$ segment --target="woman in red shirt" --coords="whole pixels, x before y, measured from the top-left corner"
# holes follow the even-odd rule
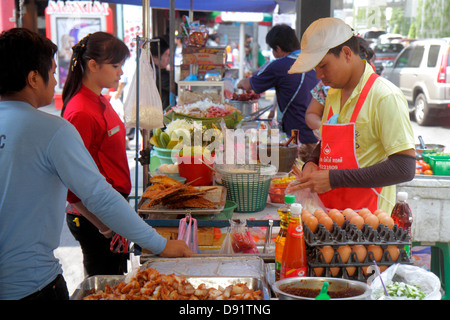
[[[120,78],[123,73],[122,66],[130,54],[126,45],[120,40],[107,32],[96,32],[85,37],[74,46],[70,68],[63,90],[63,106],[61,115],[75,126],[80,134],[83,141],[102,174],[111,185],[127,199],[131,189],[131,181],[126,152],[126,135],[125,126],[108,101],[100,92],[106,88],[117,88]],[[67,208],[67,222],[69,229],[81,246],[85,271],[88,276],[124,274],[127,270],[128,253],[113,253],[110,249],[112,231],[97,219],[94,214],[88,211],[77,196],[69,190],[67,198],[69,204]]]

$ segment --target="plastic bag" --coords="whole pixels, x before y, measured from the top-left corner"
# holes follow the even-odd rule
[[[179,240],[183,240],[191,250],[194,254],[199,253],[197,233],[197,220],[189,216],[180,220],[179,224],[178,235],[177,239]]]
[[[424,269],[416,266],[404,264],[393,264],[381,274],[381,277],[385,286],[389,286],[393,282],[402,282],[409,285],[417,285],[426,295],[423,300],[441,300],[441,291],[440,293],[441,284],[439,279],[435,274]],[[368,280],[368,284],[372,290],[371,295],[371,299],[398,300],[412,300],[405,297],[397,297],[385,296],[384,289],[379,276],[377,276],[370,284],[370,277]]]
[[[228,231],[221,248],[220,252],[221,254],[244,253],[259,253],[255,243],[246,225],[246,222],[241,220],[237,221],[233,220],[229,220],[230,224]]]
[[[150,130],[156,128],[160,128],[164,127],[163,118],[163,111],[161,99],[155,81],[156,77],[154,69],[150,64],[150,59],[148,54],[148,50],[142,50],[139,60],[140,65],[139,80],[139,127],[143,129]],[[137,81],[135,73],[132,79],[127,97],[124,103],[124,111],[125,123],[127,127],[136,127],[137,118],[136,111],[136,103],[137,99],[136,94]]]
[[[295,195],[296,203],[297,203],[301,204],[303,209],[308,210],[312,213],[319,209],[325,210],[325,212],[327,212],[325,207],[319,197],[317,193],[313,192],[308,188],[304,189],[302,189],[288,194],[292,194]],[[288,185],[286,192],[289,192],[289,187],[296,184],[295,180]]]

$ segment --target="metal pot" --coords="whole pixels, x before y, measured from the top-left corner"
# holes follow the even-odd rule
[[[243,101],[233,100],[228,101],[236,108],[240,111],[243,116],[248,116],[258,111],[258,102],[257,100]]]
[[[272,286],[273,291],[277,294],[280,300],[315,300],[315,298],[311,298],[293,295],[284,292],[279,289],[286,285],[295,288],[300,288],[317,289],[320,291],[324,282],[328,282],[329,284],[328,292],[337,292],[342,291],[348,288],[358,289],[364,292],[363,294],[357,296],[345,298],[334,298],[330,300],[369,300],[371,291],[368,285],[363,282],[344,279],[340,278],[322,277],[292,277],[276,281]]]

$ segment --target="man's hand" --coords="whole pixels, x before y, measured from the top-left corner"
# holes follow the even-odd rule
[[[162,252],[161,251],[160,256],[165,257],[190,257],[194,254],[193,253],[186,244],[183,240],[168,240],[166,246]]]
[[[319,170],[317,164],[312,162],[308,162],[304,167],[300,175],[296,172],[297,179],[292,182],[287,189],[285,193],[293,193],[302,189],[309,188],[311,192],[315,192],[319,194],[324,193],[331,190],[330,182],[329,177],[329,170]]]

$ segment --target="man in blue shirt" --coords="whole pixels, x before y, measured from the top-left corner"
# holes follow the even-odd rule
[[[52,252],[58,247],[65,214],[65,203],[68,188],[76,194],[87,208],[112,230],[156,254],[169,257],[193,255],[191,251],[183,241],[165,239],[139,217],[124,198],[101,175],[76,129],[65,119],[36,110],[52,102],[56,80],[54,76],[56,66],[54,58],[57,48],[50,40],[26,29],[17,28],[3,32],[0,36],[0,219],[0,300],[31,299],[68,299],[68,294],[60,263]]]
[[[300,52],[300,43],[296,36],[295,32],[289,25],[281,24],[273,27],[266,36],[266,42],[272,50],[273,54],[276,59],[262,66],[255,75],[249,78],[243,79],[237,85],[238,89],[251,90],[260,93],[275,87],[277,101],[279,109],[278,111],[282,124],[284,132],[289,136],[291,135],[291,129],[299,129],[299,139],[302,144],[300,154],[309,153],[318,142],[313,132],[307,125],[305,119],[305,113],[312,97],[310,92],[318,82],[314,70],[301,74],[288,74],[288,71],[296,60]]]

